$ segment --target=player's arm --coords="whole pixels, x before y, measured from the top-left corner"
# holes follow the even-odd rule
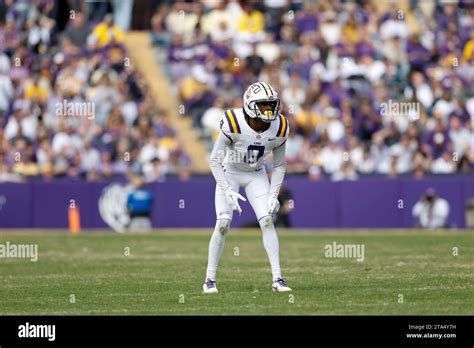
[[[215,179],[218,185],[223,192],[227,192],[231,187],[226,178],[222,167],[222,163],[224,159],[226,152],[227,147],[231,140],[229,139],[221,132],[218,137],[214,144],[213,149],[210,156],[209,162],[210,168]]]
[[[283,180],[285,175],[286,167],[286,160],[285,156],[286,152],[286,138],[283,143],[279,146],[273,149],[273,168],[271,178],[271,182],[268,201],[269,211],[270,214],[275,214],[278,210],[280,205],[278,201],[278,197]]]
[[[221,132],[218,137],[214,145],[210,156],[209,163],[212,173],[216,181],[219,188],[224,192],[228,202],[230,206],[233,210],[237,210],[240,214],[242,210],[241,209],[237,199],[247,200],[237,192],[234,192],[225,175],[222,165],[226,152],[227,148],[231,146],[234,141],[230,133],[226,133],[225,126],[224,128],[221,120]]]

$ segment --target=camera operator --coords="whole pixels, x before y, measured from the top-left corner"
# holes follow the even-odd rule
[[[435,191],[433,188],[429,188],[426,192],[421,198],[415,205],[412,210],[412,214],[418,221],[417,226],[424,228],[432,229],[439,228],[447,227],[447,220],[449,213],[449,203],[444,199],[437,196]]]

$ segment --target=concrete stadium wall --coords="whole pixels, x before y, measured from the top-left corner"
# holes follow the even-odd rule
[[[294,209],[291,215],[292,226],[298,228],[407,228],[415,226],[411,213],[412,207],[429,186],[435,188],[439,195],[449,201],[451,209],[448,221],[452,227],[465,228],[466,224],[465,209],[467,201],[474,198],[474,177],[450,176],[448,177],[432,177],[421,180],[410,178],[391,179],[378,177],[365,178],[352,182],[319,182],[309,181],[303,177],[288,177],[285,182],[294,199]],[[104,187],[110,184],[106,182],[96,183],[74,182],[58,182],[0,183],[0,228],[68,228],[68,204],[72,198],[80,208],[82,228],[108,228],[99,215],[98,200]],[[164,183],[155,183],[148,185],[155,193],[155,201],[152,218],[154,227],[211,227],[215,224],[214,195],[215,184],[212,177],[196,177],[187,182],[171,179]],[[241,216],[234,214],[233,226],[243,226],[256,223],[256,219],[248,202],[242,202],[243,212]],[[403,208],[399,209],[399,200],[403,200]]]

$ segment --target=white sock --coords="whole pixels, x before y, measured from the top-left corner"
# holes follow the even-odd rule
[[[263,241],[264,247],[266,251],[270,262],[273,279],[274,280],[281,277],[281,271],[279,259],[279,243],[278,239],[271,216],[267,216],[260,219],[259,222],[262,231],[263,237]]]
[[[231,220],[227,219],[218,219],[216,223],[215,228],[210,241],[209,245],[208,258],[208,262],[206,275],[206,279],[209,278],[215,280],[216,278],[217,267],[224,247],[225,241],[225,237],[230,228]]]

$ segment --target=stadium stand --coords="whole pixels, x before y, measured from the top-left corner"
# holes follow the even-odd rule
[[[269,0],[258,2],[231,0],[227,1],[185,2],[167,2],[156,7],[151,22],[151,38],[161,60],[166,64],[168,77],[177,87],[176,95],[186,107],[186,114],[211,150],[212,142],[218,132],[218,121],[227,107],[241,107],[241,92],[256,79],[268,82],[280,92],[285,115],[289,117],[292,130],[287,146],[288,172],[303,174],[313,179],[352,180],[365,175],[400,176],[405,175],[420,178],[428,175],[462,173],[472,175],[474,166],[474,97],[474,4],[470,1],[332,1],[328,2]]]
[[[422,177],[443,174],[472,174],[474,166],[474,97],[474,6],[471,1],[338,1],[324,2],[275,0],[255,1],[202,1],[100,2],[67,1],[72,11],[69,17],[54,15],[65,2],[49,0],[2,0],[0,4],[0,181],[22,181],[40,178],[47,180],[66,178],[94,181],[122,177],[131,172],[138,172],[148,181],[162,181],[173,175],[185,180],[192,173],[208,171],[203,144],[210,150],[223,109],[241,106],[242,91],[256,79],[270,82],[281,94],[285,115],[289,117],[292,129],[287,148],[287,171],[314,179],[350,180],[369,175]],[[133,59],[149,49],[144,39],[146,32],[129,32],[132,21],[144,26],[143,19],[148,16],[152,42],[156,49],[156,67],[151,59]],[[132,8],[155,6],[153,11],[140,11],[142,17],[132,15]],[[168,82],[147,72],[161,68]]]
[[[155,100],[166,113],[168,117],[170,125],[177,130],[176,134],[183,148],[192,160],[194,173],[205,173],[209,171],[209,167],[206,160],[206,149],[203,143],[199,139],[188,118],[181,117],[182,110],[183,106],[178,105],[178,101],[171,93],[172,86],[163,75],[163,70],[161,64],[155,62],[155,57],[153,48],[150,42],[148,33],[143,31],[134,31],[126,34],[124,43],[127,47],[130,57],[137,69],[141,71],[146,81]],[[187,178],[190,174],[189,170],[181,170],[181,178]]]
[[[90,7],[101,4],[88,4],[89,8],[73,10],[63,28],[53,19],[54,0],[20,0],[1,3],[0,35],[0,181],[21,181],[37,178],[48,180],[64,178],[93,181],[110,178],[124,177],[131,172],[141,173],[147,181],[162,181],[168,176],[188,177],[192,164],[189,156],[183,149],[165,111],[158,107],[143,76],[129,61],[124,41],[125,33],[110,13],[97,17],[98,12]],[[127,22],[127,15],[119,12],[118,22]]]

